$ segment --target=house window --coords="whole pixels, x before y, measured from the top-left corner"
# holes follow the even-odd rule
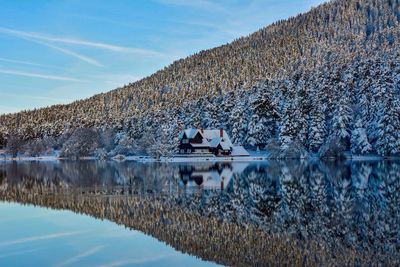
[[[187,153],[191,153],[192,152],[191,149],[187,149]]]
[[[185,152],[184,148],[183,150],[182,148],[180,151],[181,154],[184,154]]]
[[[184,144],[188,144],[189,142],[189,140],[187,139],[183,139],[182,142]]]

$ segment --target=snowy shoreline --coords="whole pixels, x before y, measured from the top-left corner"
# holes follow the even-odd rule
[[[123,161],[134,162],[172,162],[183,162],[181,163],[190,162],[231,162],[233,161],[238,162],[261,161],[265,161],[270,160],[265,156],[260,156],[238,157],[182,157],[162,158],[158,159],[150,157],[144,156],[129,156],[119,159],[108,158],[104,160],[108,161],[125,162]],[[38,157],[18,157],[14,158],[8,157],[0,157],[0,162],[21,161],[51,161],[74,160],[92,160],[101,161],[103,160],[95,157],[84,157],[76,159],[65,158],[53,156],[40,156]]]
[[[257,162],[262,161],[285,160],[338,160],[334,158],[322,159],[317,157],[299,158],[279,158],[269,157],[268,154],[261,155],[234,157],[172,157],[168,158],[162,157],[159,159],[147,156],[129,156],[118,158],[114,158],[100,159],[96,157],[83,157],[75,159],[59,157],[54,155],[48,156],[28,157],[24,156],[12,158],[12,157],[4,155],[0,155],[0,162],[31,162],[35,161],[46,162],[52,161],[75,160],[77,161],[82,160],[101,161],[132,162],[136,162],[149,163],[153,162],[170,163],[180,163],[203,162]],[[370,156],[348,156],[343,160],[350,161],[374,161],[393,160],[395,161],[400,160],[400,157],[392,157]]]

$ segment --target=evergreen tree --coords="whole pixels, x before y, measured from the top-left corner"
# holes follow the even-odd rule
[[[333,119],[332,120],[331,136],[334,136],[347,147],[348,147],[350,139],[351,133],[350,125],[352,120],[352,111],[350,107],[350,100],[348,94],[344,93],[340,98],[337,103]]]
[[[310,116],[309,137],[309,150],[312,152],[317,152],[325,141],[327,133],[326,130],[326,115],[325,115],[327,107],[325,102],[324,91],[318,87],[315,89],[314,96],[311,102],[315,104],[311,108]]]
[[[288,149],[293,142],[303,142],[302,138],[303,138],[302,132],[304,131],[305,120],[301,112],[298,107],[298,103],[294,101],[289,101],[284,109],[283,116],[281,120],[281,124],[279,130],[279,140],[281,144],[281,148],[284,150]]]
[[[264,146],[269,140],[275,136],[275,127],[277,115],[277,112],[265,91],[261,91],[257,98],[253,101],[251,105],[253,114],[249,123],[248,130],[248,136],[247,143],[253,146]]]
[[[246,103],[245,99],[241,98],[241,94],[238,94],[236,97],[235,105],[232,111],[232,113],[230,117],[230,121],[232,126],[232,142],[235,144],[244,144],[247,139],[248,125],[248,117],[247,112]]]
[[[354,154],[359,154],[363,155],[371,152],[372,151],[372,147],[368,140],[368,137],[365,129],[362,124],[362,120],[360,119],[355,123],[355,128],[352,132],[351,137],[351,152]]]
[[[400,102],[398,97],[394,96],[394,91],[393,87],[387,90],[385,105],[379,120],[378,127],[378,137],[376,145],[376,149],[380,155],[386,156],[398,153],[400,153]]]

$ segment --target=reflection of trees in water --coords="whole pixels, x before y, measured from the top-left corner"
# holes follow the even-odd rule
[[[0,185],[1,185],[3,181],[6,177],[6,172],[4,170],[0,170]]]
[[[58,209],[66,209],[83,214],[87,214],[99,219],[108,219],[117,223],[149,234],[181,251],[195,255],[207,260],[211,260],[222,264],[234,266],[262,266],[279,264],[284,265],[317,265],[354,263],[358,261],[369,262],[374,259],[368,254],[362,255],[351,250],[338,250],[334,252],[347,256],[339,259],[332,259],[324,246],[312,241],[303,242],[286,235],[271,235],[260,229],[252,226],[243,226],[233,223],[222,221],[215,217],[206,217],[178,207],[176,197],[166,198],[153,195],[147,196],[129,196],[91,195],[71,192],[65,193],[55,190],[56,194],[39,194],[34,187],[26,190],[14,186],[1,189],[1,199],[33,204]]]
[[[387,258],[389,264],[399,259],[400,223],[400,164],[387,162],[342,164],[317,162],[311,163],[291,161],[249,165],[240,175],[235,174],[226,191],[210,190],[200,190],[186,194],[179,186],[179,166],[172,164],[159,164],[107,163],[87,162],[80,166],[75,162],[0,165],[0,171],[7,177],[1,185],[0,193],[1,199],[35,204],[60,209],[68,209],[76,212],[89,214],[97,218],[105,218],[152,235],[180,250],[217,262],[230,265],[264,265],[278,262],[292,264],[327,264],[334,260],[331,256],[335,253],[338,266],[349,262],[353,266],[357,258],[366,264],[370,260],[374,262]]]
[[[115,162],[89,161],[62,161],[58,162],[14,162],[0,165],[0,171],[7,172],[8,182],[17,183],[27,178],[38,183],[46,184],[47,181],[55,183],[60,180],[69,187],[78,188],[112,188],[118,186],[135,187],[134,191],[143,192],[161,192],[168,184],[174,180],[176,171],[175,167],[157,163],[148,165],[144,164],[134,164],[126,162],[121,163]]]
[[[255,169],[248,168],[244,174],[235,178],[227,194],[229,210],[236,215],[239,221],[251,221],[267,231],[274,232],[291,233],[300,238],[316,238],[324,240],[333,245],[339,243],[360,248],[369,247],[378,251],[387,250],[393,252],[399,252],[400,234],[400,176],[399,163],[384,162],[372,163],[334,164],[326,164],[321,162],[298,164],[294,166],[290,163],[282,163],[271,164],[267,172],[261,172]]]

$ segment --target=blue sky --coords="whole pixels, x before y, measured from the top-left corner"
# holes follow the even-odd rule
[[[236,38],[253,32],[260,28],[280,19],[284,19],[321,4],[323,0],[153,0],[111,0],[37,0],[33,1],[11,0],[0,0],[0,114],[41,107],[61,103],[67,103],[113,89],[151,74],[176,60],[201,50],[211,48],[232,41]]]

